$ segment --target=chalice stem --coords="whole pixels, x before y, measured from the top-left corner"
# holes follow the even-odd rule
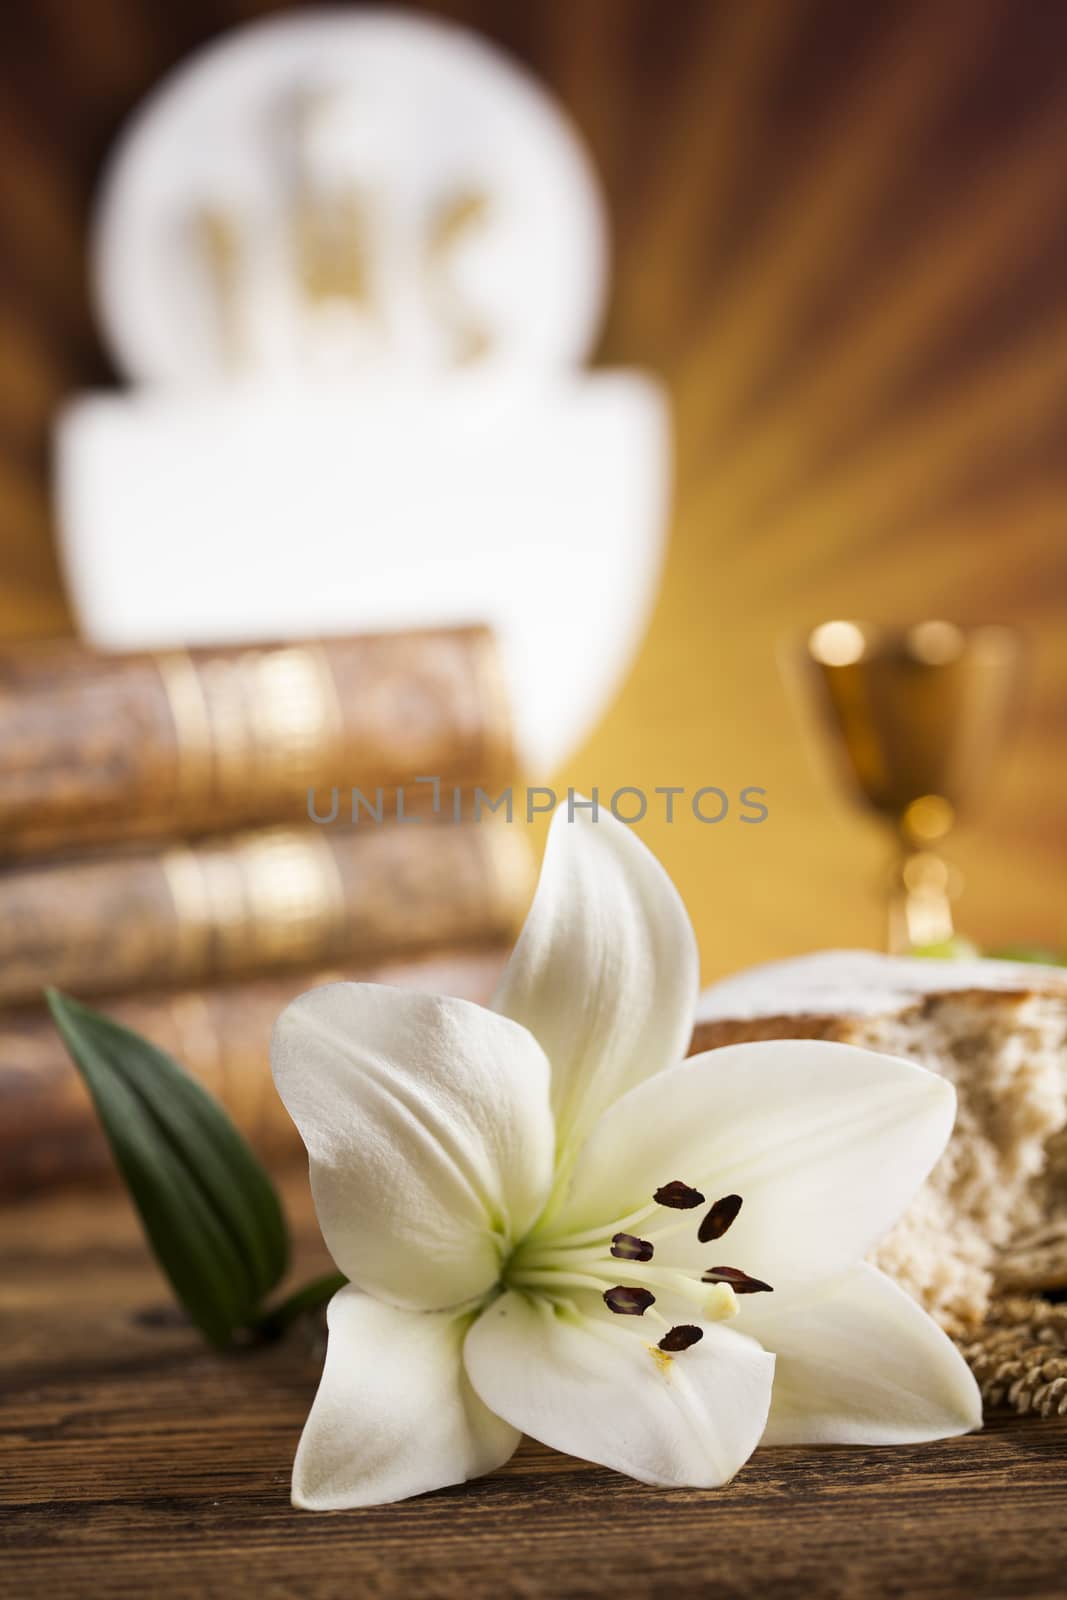
[[[950,874],[945,862],[930,850],[918,851],[903,842],[893,871],[888,914],[888,949],[891,954],[905,954],[912,950],[945,943],[955,936],[950,893]]]

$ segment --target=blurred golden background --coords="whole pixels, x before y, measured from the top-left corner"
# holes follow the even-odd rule
[[[464,21],[507,48],[553,88],[584,133],[607,190],[615,244],[614,293],[600,353],[606,362],[652,367],[668,382],[675,412],[676,512],[664,587],[644,649],[616,705],[560,781],[609,795],[617,786],[764,787],[771,815],[761,827],[650,818],[640,829],[684,890],[700,936],[706,976],[821,945],[882,943],[884,842],[876,825],[850,809],[811,756],[776,660],[782,641],[831,616],[1009,622],[1024,626],[1033,648],[1025,713],[987,794],[947,849],[967,878],[958,924],[983,944],[1064,939],[1067,844],[1059,786],[1067,705],[1067,464],[1063,450],[1067,380],[1067,7],[1023,0],[915,0],[864,6],[838,0],[455,0],[412,8]],[[110,140],[135,102],[173,63],[226,27],[277,7],[239,0],[36,0],[0,20],[0,226],[0,630],[8,637],[57,633],[71,626],[53,556],[47,441],[52,411],[70,391],[110,380],[90,319],[84,269],[89,200]]]

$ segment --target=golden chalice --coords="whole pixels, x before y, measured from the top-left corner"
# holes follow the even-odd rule
[[[898,628],[836,619],[817,626],[806,639],[805,678],[853,792],[891,826],[897,846],[889,894],[888,948],[895,953],[942,943],[954,935],[952,900],[958,889],[958,875],[935,849],[954,826],[961,805],[969,805],[991,772],[1017,707],[1023,652],[1019,632],[1002,625],[964,626],[936,619]]]

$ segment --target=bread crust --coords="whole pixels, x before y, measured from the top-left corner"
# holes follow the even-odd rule
[[[872,1258],[920,1299],[950,1332],[962,1333],[982,1319],[994,1291],[1030,1292],[1067,1287],[1067,971],[1003,962],[953,964],[856,952],[826,952],[741,973],[704,992],[690,1043],[691,1055],[730,1045],[781,1039],[824,1039],[901,1054],[949,1077],[957,1086],[960,1113],[949,1148],[909,1212]]]

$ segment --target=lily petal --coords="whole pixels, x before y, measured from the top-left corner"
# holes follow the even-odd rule
[[[954,1120],[955,1093],[948,1081],[908,1061],[818,1039],[730,1045],[698,1055],[634,1090],[603,1116],[577,1160],[572,1188],[551,1228],[556,1235],[621,1219],[648,1202],[658,1186],[671,1179],[694,1185],[709,1199],[736,1193],[743,1203],[725,1241],[712,1247],[697,1244],[698,1214],[691,1229],[656,1245],[656,1263],[710,1267],[723,1261],[779,1289],[795,1283],[834,1275],[857,1262],[896,1221],[944,1148]],[[637,1230],[655,1242],[655,1217]]]
[[[322,1510],[383,1504],[477,1477],[504,1463],[518,1445],[520,1433],[487,1410],[472,1389],[462,1364],[462,1342],[471,1317],[444,1313],[405,1312],[385,1305],[349,1286],[333,1297],[328,1310],[329,1341],[323,1376],[299,1445],[293,1469],[292,1500],[298,1508]]]
[[[532,1035],[509,1020],[470,1003],[369,984],[333,984],[313,990],[288,1006],[275,1028],[271,1058],[277,1087],[309,1150],[312,1190],[324,1238],[339,1268],[358,1286],[394,1304],[424,1311],[455,1305],[481,1295],[496,1281],[504,1253],[537,1217],[552,1179],[553,1130],[548,1098],[548,1062]]]
[[[493,1002],[495,1009],[523,1024],[538,1038],[552,1063],[552,1098],[562,1160],[575,1149],[603,1109],[636,1084],[680,1060],[688,1047],[699,982],[697,944],[685,907],[664,869],[630,829],[602,809],[595,823],[588,812],[576,813],[573,823],[560,810],[553,820],[536,897]]]
[[[464,1361],[474,1387],[488,1407],[518,1428],[554,1448],[612,1468],[646,1483],[667,1486],[715,1487],[733,1477],[758,1443],[768,1415],[774,1360],[753,1341],[715,1324],[702,1324],[703,1339],[677,1356],[670,1356],[655,1347],[663,1328],[624,1329],[603,1311],[510,1292],[493,1303],[471,1328],[464,1347]]]
[[[901,1288],[871,1266],[862,1263],[831,1284],[776,1304],[771,1296],[744,1302],[736,1323],[776,1354],[777,1362],[770,1416],[764,1444],[837,1443],[879,1445],[919,1442],[962,1434],[982,1426],[980,1390],[964,1359],[947,1335]]]

